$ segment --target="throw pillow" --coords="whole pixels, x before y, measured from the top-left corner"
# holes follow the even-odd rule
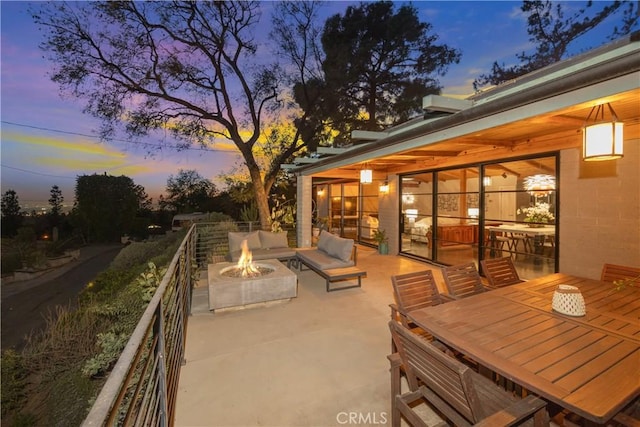
[[[271,232],[259,230],[259,235],[262,249],[280,248],[284,248],[288,247],[287,232]]]
[[[253,232],[228,232],[229,248],[229,252],[236,252],[242,250],[242,241],[247,239],[247,245],[249,250],[258,249],[261,247],[260,236],[259,238],[258,231]]]
[[[319,236],[317,246],[318,249],[326,253],[329,253],[329,246],[331,239],[336,236],[334,236],[330,233],[325,230],[322,230]]]
[[[329,249],[328,254],[343,261],[349,261],[350,259],[354,243],[353,239],[349,239],[333,236],[332,240],[329,245]]]

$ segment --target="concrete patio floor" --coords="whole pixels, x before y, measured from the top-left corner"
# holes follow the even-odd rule
[[[439,268],[401,257],[378,254],[373,248],[358,247],[358,266],[368,272],[362,287],[327,293],[324,280],[312,271],[294,271],[298,277],[298,297],[288,302],[267,304],[247,309],[214,313],[208,311],[206,273],[194,291],[193,314],[189,319],[186,347],[186,364],[182,367],[177,398],[175,426],[299,426],[390,425],[390,384],[388,355],[391,347],[388,323],[390,316],[389,304],[393,302],[391,275],[432,268],[439,284],[444,286]]]

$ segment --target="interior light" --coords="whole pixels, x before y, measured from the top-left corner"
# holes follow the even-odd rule
[[[536,174],[538,175],[529,176],[523,179],[524,189],[532,195],[539,197],[545,196],[556,188],[555,183],[555,177],[551,175],[545,174]]]
[[[389,186],[388,181],[385,181],[384,183],[379,186],[379,192],[383,194],[388,194],[389,190]]]
[[[405,211],[407,218],[412,219],[416,219],[418,215],[418,210],[416,209],[408,209]]]
[[[605,120],[604,116],[605,112],[605,104],[594,106],[586,119],[583,131],[583,160],[588,161],[597,161],[617,159],[623,157],[623,123],[618,121],[616,114],[610,104],[606,103],[611,116],[611,120]],[[593,122],[590,121],[593,114]]]

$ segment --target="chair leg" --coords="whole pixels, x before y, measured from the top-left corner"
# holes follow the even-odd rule
[[[401,391],[401,361],[398,354],[394,353],[387,357],[390,361],[391,385],[391,393],[392,427],[400,427],[400,422],[401,416],[396,401],[396,397],[400,395]]]

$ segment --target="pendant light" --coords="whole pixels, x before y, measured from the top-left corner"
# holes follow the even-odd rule
[[[608,103],[593,107],[586,120],[583,131],[583,160],[588,161],[597,161],[617,159],[623,157],[623,123],[619,122],[616,114],[610,104]],[[605,112],[605,104],[611,115],[611,120],[605,120],[604,116]],[[593,114],[593,119],[590,123],[590,121]]]

